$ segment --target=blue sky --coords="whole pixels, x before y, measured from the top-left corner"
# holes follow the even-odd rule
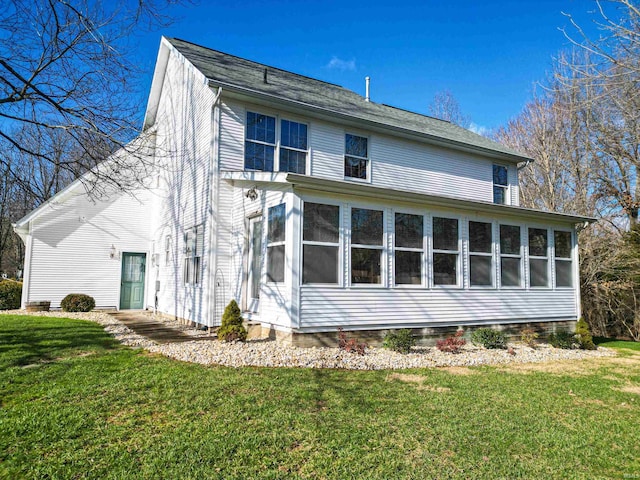
[[[434,94],[445,89],[450,90],[476,126],[489,129],[502,125],[517,114],[531,97],[536,82],[544,79],[552,67],[552,57],[570,45],[559,28],[571,29],[569,21],[561,12],[571,13],[587,31],[597,34],[593,21],[596,4],[591,0],[476,0],[404,2],[285,1],[201,1],[197,4],[174,7],[168,13],[179,18],[169,28],[140,36],[137,53],[145,73],[144,81],[147,89],[150,82],[161,34],[176,37],[252,60],[338,84],[364,95],[365,76],[371,76],[371,100],[427,114]]]

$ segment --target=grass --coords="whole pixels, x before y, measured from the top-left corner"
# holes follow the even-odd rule
[[[117,345],[98,325],[78,320],[0,315],[0,478],[370,478],[636,478],[640,473],[640,449],[637,428],[640,412],[640,354],[632,352],[626,357],[576,362],[566,366],[523,368],[424,369],[398,372],[367,372],[328,370],[208,367],[183,363]],[[614,348],[636,348],[636,344],[625,342]]]

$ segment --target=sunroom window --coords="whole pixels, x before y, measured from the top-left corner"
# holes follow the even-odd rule
[[[506,287],[519,287],[522,285],[521,280],[521,262],[522,258],[521,247],[521,231],[519,226],[507,225],[500,225],[500,260],[501,286]]]
[[[471,286],[493,286],[493,281],[492,267],[493,261],[492,247],[493,241],[491,223],[470,221],[469,224],[469,280]]]
[[[433,217],[433,277],[434,285],[458,285],[459,234],[458,219],[449,218]]]
[[[344,173],[345,177],[365,180],[368,179],[368,166],[369,162],[368,155],[368,138],[350,134],[345,134],[345,158]]]
[[[302,283],[307,284],[311,283],[326,284],[337,284],[339,267],[339,216],[340,208],[335,205],[329,205],[305,202],[303,216],[303,262]]]
[[[274,167],[274,159],[276,144],[276,119],[274,117],[252,112],[247,112],[246,119],[245,158],[245,170],[273,171]]]
[[[506,166],[498,165],[493,165],[493,202],[497,204],[504,204],[508,203],[507,201],[508,183],[508,171]]]
[[[267,253],[267,280],[270,282],[284,282],[285,247],[286,233],[286,204],[281,204],[268,209]]]
[[[353,284],[381,284],[381,270],[383,247],[383,211],[358,208],[352,208],[351,213],[351,280]]]
[[[572,246],[571,232],[565,231],[554,231],[554,245],[555,261],[556,283],[556,287],[572,287],[573,283]]]
[[[422,215],[418,215],[401,213],[395,213],[395,285],[408,284],[418,285],[422,284],[422,271],[424,247],[423,233],[424,229],[423,225],[424,223]]]
[[[307,143],[307,125],[283,119],[280,123],[281,127],[280,136],[279,171],[305,174],[306,170],[306,162],[308,146]]]
[[[529,254],[530,286],[535,287],[549,287],[548,270],[548,237],[546,229],[534,228],[528,228],[529,250]]]

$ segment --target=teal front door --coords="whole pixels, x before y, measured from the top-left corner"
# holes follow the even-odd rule
[[[146,254],[142,253],[122,253],[122,260],[121,288],[120,301],[120,309],[144,309],[144,293]]]

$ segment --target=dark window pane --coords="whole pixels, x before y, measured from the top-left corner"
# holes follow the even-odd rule
[[[358,159],[353,157],[345,156],[345,177],[357,178],[362,179],[367,179],[367,168],[368,160]]]
[[[492,249],[492,226],[490,223],[469,221],[469,233],[470,251],[474,252],[491,253]]]
[[[284,203],[268,209],[268,233],[267,237],[269,243],[285,241],[286,223],[286,208]]]
[[[520,227],[516,226],[506,225],[500,225],[500,246],[501,254],[510,254],[519,255],[521,242],[520,241]]]
[[[284,271],[285,249],[285,245],[279,245],[277,246],[272,246],[267,248],[267,277],[269,282],[284,282]]]
[[[306,161],[307,153],[281,148],[280,152],[279,171],[284,172],[290,172],[294,173],[305,174],[306,170]]]
[[[548,271],[547,267],[548,263],[546,259],[531,259],[529,263],[530,265],[530,285],[533,287],[537,287],[542,286],[544,287],[548,286]]]
[[[470,286],[492,286],[492,258],[487,256],[470,256]]]
[[[573,283],[572,262],[568,261],[557,260],[555,263],[556,277],[556,287],[572,287]]]
[[[303,283],[313,283],[334,284],[338,284],[338,256],[339,248],[335,246],[303,245]]]
[[[352,236],[351,241],[352,244],[374,245],[381,246],[383,243],[383,212],[381,211],[356,208],[352,208],[351,213],[351,232]]]
[[[457,262],[458,254],[433,253],[434,282],[435,285],[457,285]]]
[[[395,251],[395,284],[414,284],[418,285],[422,283],[422,255],[420,252],[402,251]]]
[[[395,216],[395,245],[399,247],[414,248],[423,248],[423,216],[410,214],[396,213]]]
[[[318,204],[305,202],[304,206],[303,229],[303,240],[309,241],[328,242],[337,243],[339,240],[339,206]]]
[[[458,219],[433,217],[433,241],[434,243],[433,248],[439,250],[451,250],[458,251]]]
[[[247,139],[255,140],[275,144],[275,118],[268,116],[251,112],[247,112]]]
[[[287,147],[291,147],[303,150],[307,150],[307,125],[282,119],[281,124],[281,144]]]
[[[534,256],[547,256],[547,230],[543,229],[529,228],[529,255]]]
[[[506,204],[506,188],[499,186],[494,186],[493,189],[493,203],[502,205]]]
[[[356,156],[361,157],[368,157],[368,139],[365,137],[355,136],[357,135],[346,134],[345,139],[345,151],[346,155]]]
[[[520,259],[514,258],[503,257],[501,260],[501,286],[521,286],[520,277]]]
[[[275,150],[273,146],[255,143],[250,141],[245,141],[245,169],[248,170],[273,171],[274,153]]]
[[[507,167],[498,165],[493,165],[493,183],[496,185],[507,186],[508,184]]]
[[[572,245],[571,238],[571,233],[563,231],[554,231],[554,235],[555,255],[558,258],[571,258],[571,249]]]
[[[381,250],[360,248],[351,248],[351,279],[354,284],[360,283],[377,284],[381,283]]]

